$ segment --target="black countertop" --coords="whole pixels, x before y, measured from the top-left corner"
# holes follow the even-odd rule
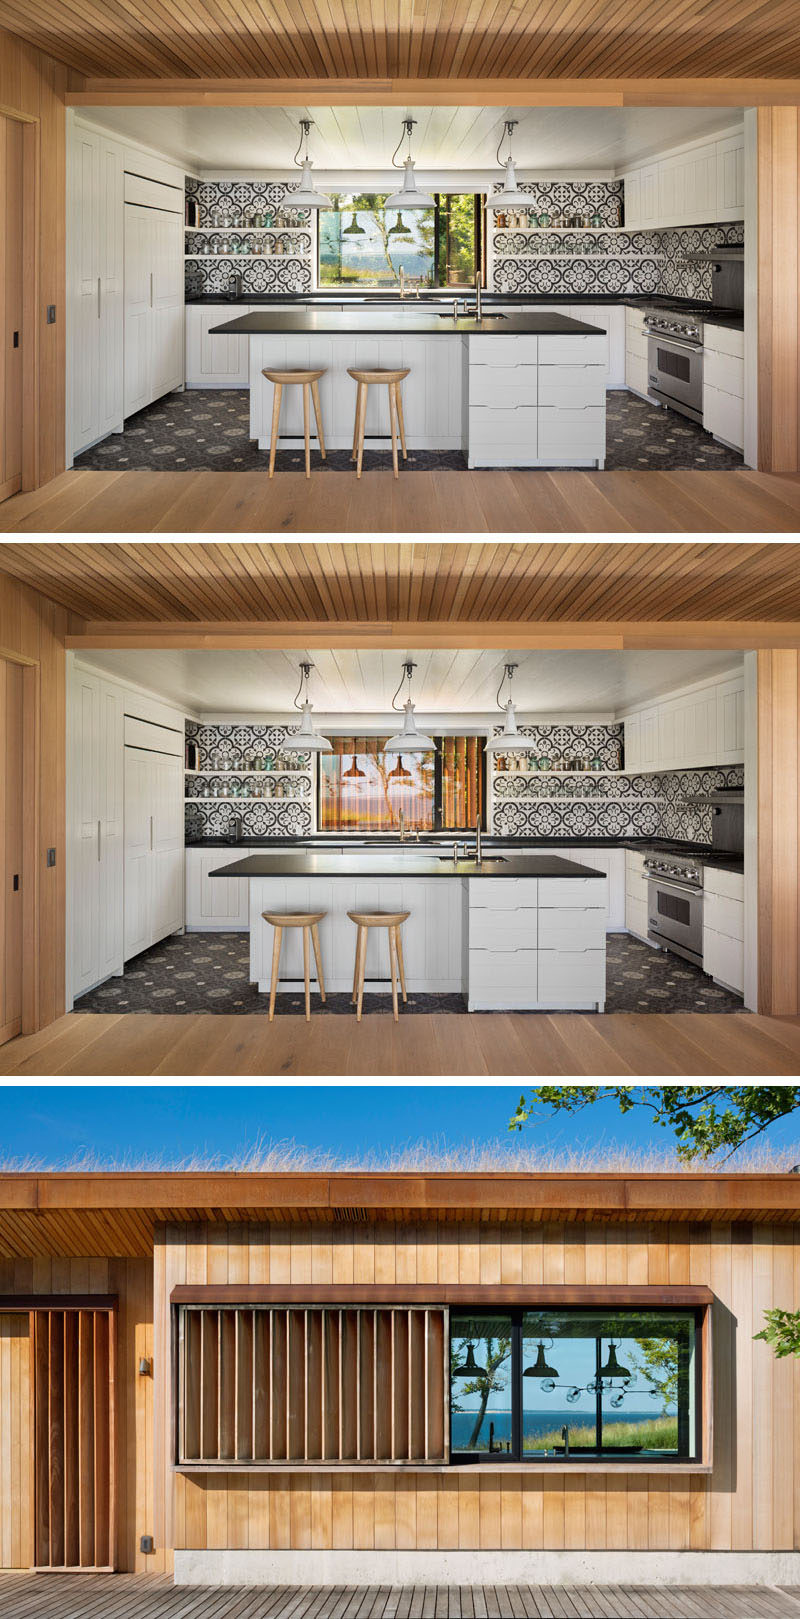
[[[532,303],[543,307],[568,305],[600,306],[621,305],[625,307],[648,309],[667,309],[696,314],[713,324],[743,330],[744,324],[742,311],[728,308],[715,309],[711,302],[667,296],[662,294],[586,293],[549,294],[533,292],[514,294],[486,292],[483,299],[485,309],[519,309]],[[188,293],[185,304],[215,307],[264,307],[293,305],[299,309],[324,308],[329,305],[346,304],[354,310],[387,309],[413,306],[430,311],[452,304],[453,291],[431,294],[420,300],[408,298],[401,302],[398,294],[387,293],[350,295],[345,290],[305,294],[280,293],[268,294],[243,292],[238,298],[231,294]]]
[[[487,852],[480,866],[473,860],[454,860],[446,856],[403,853],[388,849],[367,853],[352,850],[340,855],[322,852],[253,854],[208,874],[214,876],[257,878],[276,876],[359,878],[379,876],[411,878],[491,877],[496,878],[574,878],[601,877],[604,873],[558,856],[511,854],[503,856]]]
[[[435,336],[472,335],[510,336],[523,335],[604,335],[601,328],[549,310],[484,315],[480,322],[472,316],[461,316],[457,320],[421,303],[417,308],[407,302],[401,317],[394,307],[366,308],[360,305],[344,311],[307,307],[290,312],[283,311],[271,312],[268,308],[234,318],[210,329],[212,333],[252,335],[280,334],[319,335],[384,333]]]
[[[607,837],[516,839],[485,835],[483,841],[486,853],[512,851],[524,855],[531,847],[557,850],[566,847],[592,850],[623,849],[645,854],[668,855],[685,858],[695,857],[702,865],[740,873],[744,870],[743,857],[737,854],[711,849],[708,845],[664,839]],[[207,850],[241,849],[245,853],[249,847],[294,852],[309,851],[323,853],[339,848],[373,854],[384,849],[397,849],[399,839],[374,835],[368,839],[345,833],[322,835],[301,840],[286,838],[257,838],[210,837],[187,840],[186,847]],[[417,842],[414,838],[407,839],[404,847],[418,850],[423,857],[428,850],[451,848],[454,842],[473,841],[473,835],[462,832],[442,835]]]

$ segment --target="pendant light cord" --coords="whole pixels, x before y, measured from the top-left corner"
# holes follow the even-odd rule
[[[307,156],[307,149],[308,137],[311,125],[311,120],[305,119],[300,119],[300,125],[301,135],[298,147],[294,155],[293,162],[295,166],[302,167],[302,163],[298,163],[298,157],[305,141],[306,145],[306,158]]]
[[[391,700],[391,706],[394,711],[399,712],[403,711],[401,705],[398,705],[396,700],[403,686],[404,681],[408,680],[410,686],[413,669],[417,666],[409,660],[403,663],[403,674],[400,682]]]
[[[307,694],[307,687],[310,669],[313,666],[309,663],[305,662],[300,664],[301,675],[300,676],[300,682],[297,693],[294,699],[294,706],[298,711],[302,709],[302,702],[298,701],[305,685]]]
[[[516,664],[507,663],[504,667],[504,672],[497,690],[496,699],[496,706],[501,712],[503,707],[500,701],[500,694],[507,678],[511,682],[518,665]]]
[[[518,120],[506,120],[504,130],[499,140],[496,156],[496,162],[498,166],[502,166],[502,161],[500,157],[500,153],[503,142],[507,137],[510,141],[513,135],[513,131],[517,126]]]
[[[397,163],[396,158],[404,139],[408,137],[409,147],[408,155],[410,158],[411,146],[411,140],[412,130],[417,120],[407,118],[403,120],[403,131],[391,159],[392,166],[399,169],[404,167],[404,163]]]

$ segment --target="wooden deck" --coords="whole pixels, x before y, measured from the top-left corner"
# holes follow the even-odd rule
[[[795,533],[800,525],[800,476],[754,472],[674,471],[484,471],[413,472],[394,480],[390,471],[372,472],[359,481],[348,473],[322,474],[307,481],[301,472],[282,472],[270,483],[265,472],[68,471],[36,491],[11,497],[0,508],[0,530],[9,533],[312,533],[518,533]]]
[[[800,1619],[800,1587],[747,1586],[560,1586],[240,1587],[176,1587],[168,1577],[140,1575],[36,1575],[0,1573],[0,1614],[3,1619]]]

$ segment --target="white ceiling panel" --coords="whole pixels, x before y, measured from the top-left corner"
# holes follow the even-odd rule
[[[606,714],[740,666],[741,654],[715,651],[669,652],[493,651],[440,649],[407,653],[417,664],[412,695],[420,711],[445,716],[491,714],[506,661],[519,663],[512,692],[520,712]],[[316,650],[312,653],[296,651],[170,650],[100,651],[85,655],[89,663],[115,677],[138,684],[195,713],[289,715],[299,682],[298,664],[306,656],[314,663],[310,693],[316,713],[346,722],[349,715],[383,715],[390,711],[391,699],[402,674],[402,655],[378,650]]]

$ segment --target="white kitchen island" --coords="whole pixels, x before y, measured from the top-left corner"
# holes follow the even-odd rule
[[[409,370],[402,387],[408,449],[462,451],[469,467],[603,466],[605,454],[605,391],[607,344],[605,331],[569,316],[545,309],[460,317],[414,302],[398,307],[333,311],[304,308],[291,312],[257,308],[212,328],[212,333],[249,337],[250,434],[267,456],[270,446],[273,385],[262,375],[265,369],[323,369],[319,385],[326,442],[330,450],[352,449],[356,386],[347,368]],[[365,437],[367,443],[384,448],[389,440],[388,389],[373,385],[369,390]],[[284,389],[280,441],[283,448],[302,445],[302,390]]]
[[[605,999],[606,874],[555,855],[486,857],[479,867],[474,860],[455,861],[410,850],[392,854],[277,852],[246,856],[209,874],[216,881],[247,878],[249,885],[250,977],[263,995],[269,992],[273,931],[261,913],[325,911],[319,930],[326,986],[331,992],[352,992],[356,931],[347,911],[409,911],[402,933],[408,992],[462,993],[470,1011],[515,1010],[603,1010]],[[366,969],[366,991],[390,990],[388,948],[385,930],[369,930]],[[302,943],[296,930],[284,931],[281,989],[302,988]]]

